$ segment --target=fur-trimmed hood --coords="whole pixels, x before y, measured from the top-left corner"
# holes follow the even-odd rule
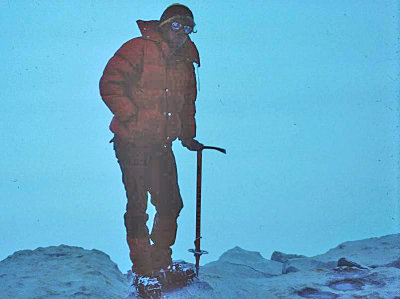
[[[137,23],[143,38],[151,40],[160,43],[164,42],[159,30],[159,26],[160,22],[156,20],[147,21],[139,20],[138,19]],[[200,62],[199,53],[195,44],[191,40],[188,35],[188,39],[184,46],[184,54],[187,58],[189,60],[199,65],[200,67]]]

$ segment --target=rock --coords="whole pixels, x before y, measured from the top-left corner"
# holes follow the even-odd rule
[[[282,273],[283,274],[288,274],[287,269],[292,268],[296,269],[298,271],[317,270],[315,271],[322,270],[333,270],[337,265],[337,261],[329,261],[323,262],[317,259],[311,258],[300,258],[298,259],[292,259],[285,262],[283,266]]]
[[[297,272],[300,270],[292,266],[286,267],[286,263],[282,270],[282,274],[285,274]]]
[[[307,257],[303,255],[293,254],[286,254],[278,251],[274,251],[271,257],[271,260],[283,263],[291,259],[300,258],[305,258]]]
[[[102,252],[97,250],[86,250],[80,247],[62,245],[58,246],[53,246],[44,248],[40,247],[35,250],[25,250],[17,252],[0,262],[0,294],[6,298],[26,298],[81,297],[91,296],[99,298],[121,298],[121,290],[129,287],[129,283],[125,275],[120,272],[116,264],[112,262],[109,256]]]
[[[297,294],[298,295],[305,298],[318,299],[334,299],[338,297],[338,295],[330,292],[324,291],[320,291],[320,290],[308,287],[306,287],[296,292]]]
[[[350,261],[349,261],[345,258],[340,258],[337,264],[337,267],[353,267],[361,269],[369,269],[366,267],[364,267],[354,262]]]
[[[262,257],[259,252],[249,251],[243,249],[239,247],[235,247],[222,254],[218,261],[209,263],[202,267],[209,272],[213,272],[214,274],[221,273],[230,273],[234,276],[239,277],[268,277],[281,274],[282,264],[278,262],[268,260]]]
[[[392,262],[385,265],[383,266],[386,267],[394,267],[400,269],[400,258],[398,259],[397,260]]]
[[[248,251],[243,249],[238,246],[235,247],[227,251],[220,256],[219,261],[226,261],[239,264],[244,263],[255,263],[262,262],[266,261],[259,252],[252,251]]]
[[[338,261],[341,257],[345,257],[349,260],[368,267],[373,267],[382,266],[397,260],[400,256],[400,234],[394,234],[376,238],[372,238],[356,241],[349,241],[343,243],[323,254],[312,257],[312,258],[323,262]]]

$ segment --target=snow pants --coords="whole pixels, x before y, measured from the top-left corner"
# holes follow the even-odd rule
[[[171,146],[151,145],[139,145],[123,141],[116,136],[113,140],[115,153],[122,172],[122,179],[126,192],[127,200],[126,211],[124,219],[127,235],[127,241],[130,251],[130,258],[133,264],[132,269],[135,273],[146,274],[162,269],[172,263],[172,251],[170,247],[175,243],[177,228],[177,219],[182,208],[183,204],[177,180],[177,174],[175,158]],[[156,213],[152,230],[150,235],[146,223],[148,219],[147,208],[148,192],[151,196],[151,203],[156,207]],[[149,244],[151,239],[154,244]]]

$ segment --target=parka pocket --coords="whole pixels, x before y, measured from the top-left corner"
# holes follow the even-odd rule
[[[138,132],[144,136],[153,137],[161,137],[162,135],[162,128],[163,122],[164,120],[162,116],[158,111],[150,110],[139,110],[137,119],[136,128]]]

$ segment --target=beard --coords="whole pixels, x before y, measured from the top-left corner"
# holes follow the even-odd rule
[[[174,39],[169,41],[169,46],[176,49],[179,48],[183,47],[187,40],[187,37],[183,37],[185,38]]]

